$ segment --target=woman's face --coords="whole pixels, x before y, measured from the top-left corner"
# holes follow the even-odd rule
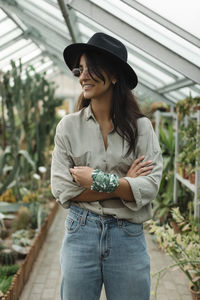
[[[89,72],[92,74],[93,78],[90,75],[87,68],[86,62],[85,55],[83,54],[80,59],[79,68],[81,70],[81,74],[79,78],[79,81],[82,87],[84,98],[89,99],[105,98],[107,96],[111,95],[111,93],[113,89],[113,85],[112,80],[114,79],[105,72],[102,69],[101,72],[105,79],[105,83],[98,77],[94,74],[95,73]]]

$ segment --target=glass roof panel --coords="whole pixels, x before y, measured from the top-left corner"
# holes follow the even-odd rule
[[[5,18],[7,19],[3,21],[0,25],[1,32],[1,36],[14,29],[15,27],[16,29],[16,26],[14,22],[8,18]]]
[[[7,17],[7,16],[1,8],[0,10],[0,20],[6,17]]]
[[[11,30],[5,34],[0,36],[0,45],[3,45],[8,42],[13,40],[15,38],[21,34],[22,34],[22,31],[18,28],[13,28],[15,29]],[[1,27],[0,25],[0,29],[1,31]]]
[[[102,6],[101,7],[109,12],[112,12],[113,14],[132,26],[133,26],[142,32],[168,48],[194,63],[200,66],[200,59],[199,61],[200,53],[200,49],[185,40],[156,22],[124,3],[119,0],[115,0],[115,5],[112,0],[102,0],[98,2],[91,0],[93,2],[97,4]],[[134,39],[133,42],[134,45]]]
[[[79,26],[80,30],[83,36],[83,42],[87,42],[88,38],[98,31],[102,31],[106,33],[111,34],[115,37],[122,41],[128,48],[129,56],[131,55],[130,51],[131,49],[135,52],[137,53],[144,58],[144,57],[151,62],[160,67],[164,70],[169,74],[171,73],[171,78],[183,78],[182,74],[179,73],[174,70],[168,66],[148,54],[142,50],[134,46],[134,45],[118,36],[112,32],[91,20],[85,16],[77,12],[76,11],[77,18],[78,16]],[[81,23],[85,22],[84,23],[84,24]]]
[[[169,76],[165,73],[160,71],[151,65],[141,59],[140,59],[129,53],[129,60],[131,64],[131,61],[133,65],[137,67],[137,66],[141,68],[152,75],[153,76],[158,78],[158,82],[165,84],[168,84],[173,82],[173,78]]]
[[[63,19],[62,15],[59,9],[55,8],[52,7],[51,12],[49,8],[50,7],[52,6],[47,3],[44,3],[44,1],[38,1],[38,2],[31,0],[28,2],[24,0],[20,0],[20,2],[19,2],[28,13],[28,15],[29,15],[35,19],[35,15],[36,17],[38,14],[39,20],[39,22],[41,22],[49,27],[54,29],[54,31],[58,31],[65,32],[67,31],[67,27],[64,22]],[[47,5],[47,9],[44,8],[44,4]],[[52,14],[52,9],[54,10],[54,14]]]
[[[20,49],[20,50],[13,53],[7,56],[6,57],[6,58],[1,60],[0,64],[0,68],[1,66],[3,70],[5,68],[3,67],[10,63],[11,60],[15,60],[14,61],[19,59],[23,57],[24,58],[25,56],[31,54],[29,53],[37,49],[37,47],[32,43],[22,49]]]
[[[178,1],[170,0],[166,1],[154,0],[148,1],[150,0],[140,0],[139,2],[157,13],[173,23],[194,35],[200,38],[200,26],[197,26],[199,23],[200,1],[194,0],[189,0],[191,1],[186,0]]]
[[[31,40],[28,41],[24,39],[19,39],[21,40],[17,41],[10,46],[6,48],[6,49],[0,52],[0,60],[3,60],[4,58],[9,56],[18,51],[23,49],[28,45],[33,42],[29,41]]]
[[[36,57],[41,54],[41,50],[38,48],[36,49],[35,50],[31,52],[26,54],[26,55],[21,58],[22,64],[24,64],[31,61],[32,64],[32,60]]]
[[[179,90],[179,92],[181,92],[185,94],[186,96],[186,97],[190,95],[190,93],[192,97],[197,97],[198,96],[199,98],[200,94],[188,87],[186,87]]]
[[[24,66],[31,63],[38,72],[45,70],[49,73],[54,73],[56,68],[54,63],[62,61],[62,51],[66,44],[71,38],[60,9],[57,0],[16,0],[22,12],[17,15],[8,11],[8,17],[0,8],[0,43],[4,46],[1,48],[0,61],[0,68],[4,71],[9,68],[10,59],[14,59],[18,64],[20,57]],[[137,48],[134,44],[134,34],[132,40],[127,41],[120,37],[115,33],[111,32],[112,28],[107,29],[77,11],[73,11],[77,17],[77,25],[83,42],[87,42],[89,37],[96,32],[101,31],[112,35],[120,40],[126,45],[129,55],[128,59],[138,75],[140,83],[155,91],[161,87],[160,91],[168,85],[168,89],[177,88],[176,80],[180,87],[186,84],[192,84],[189,80],[182,80],[185,77],[179,73],[158,60],[157,57],[153,57],[142,49]],[[165,47],[170,49],[179,55],[194,63],[195,65],[200,66],[200,49],[146,16],[126,4],[120,0],[86,0],[92,2],[120,19],[145,34]],[[200,89],[200,85],[196,85],[165,93],[166,96],[173,101],[184,99],[191,91],[194,96],[199,95]],[[170,0],[166,4],[159,0],[140,0],[141,4],[148,6],[156,12],[162,11],[163,7],[174,5],[174,0]],[[200,26],[197,26],[196,16],[186,14],[188,18],[184,18],[184,22],[188,24],[191,17],[196,31],[200,32]],[[178,7],[181,13],[186,0],[182,0]],[[167,14],[170,9],[164,12],[169,21],[173,18],[168,18]],[[154,8],[155,2],[162,8]],[[28,38],[24,40],[22,29]],[[14,22],[9,18],[9,15],[13,18]],[[28,34],[25,32],[28,27]],[[13,45],[10,43],[13,39]],[[160,12],[161,16],[165,15]],[[191,0],[192,2],[197,0]]]
[[[31,2],[35,5],[37,4],[38,6],[39,7],[43,9],[44,12],[45,10],[47,14],[60,19],[61,22],[62,20],[62,14],[58,6],[57,9],[53,3],[52,4],[54,5],[52,5],[46,1],[40,0],[41,1],[29,0]],[[55,3],[57,4],[57,0]]]

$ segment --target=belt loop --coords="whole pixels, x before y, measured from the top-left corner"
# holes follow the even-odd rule
[[[121,228],[123,225],[123,219],[118,219],[118,224]]]
[[[84,208],[83,213],[81,216],[81,225],[85,225],[88,212],[89,211],[85,209]]]

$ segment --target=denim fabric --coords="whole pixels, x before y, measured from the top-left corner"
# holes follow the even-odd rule
[[[61,249],[60,261],[62,274],[61,293],[61,300],[99,300],[102,286],[104,283],[107,300],[150,300],[150,269],[149,256],[146,249],[146,243],[143,230],[143,225],[131,223],[126,220],[117,219],[110,216],[102,216],[82,208],[74,206],[71,206],[65,222],[66,232]]]

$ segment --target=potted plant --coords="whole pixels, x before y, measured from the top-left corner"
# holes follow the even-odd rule
[[[176,263],[158,272],[159,274],[159,279],[162,272],[166,273],[166,270],[177,265],[186,275],[190,282],[190,289],[192,294],[193,300],[200,300],[200,259],[199,255],[200,251],[200,225],[193,220],[190,215],[190,220],[186,220],[180,213],[179,208],[172,208],[172,214],[173,218],[176,222],[179,228],[179,232],[177,234],[175,231],[169,224],[163,226],[159,226],[156,221],[151,222],[150,228],[150,232],[156,233],[156,239],[162,249],[166,251],[173,259]]]

